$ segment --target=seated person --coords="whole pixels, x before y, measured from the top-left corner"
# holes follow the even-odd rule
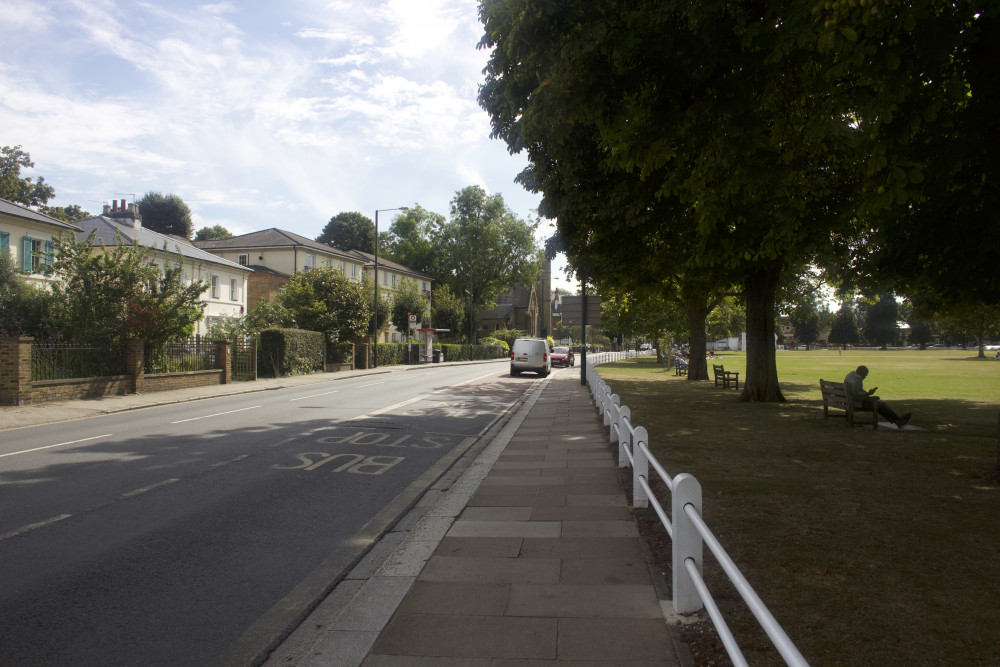
[[[873,402],[869,397],[873,395],[877,387],[867,391],[863,389],[863,382],[870,372],[865,365],[861,365],[854,371],[847,374],[844,381],[850,389],[852,397],[859,402],[862,409],[872,410]],[[901,429],[911,420],[910,412],[900,416],[884,402],[878,401],[878,414]]]

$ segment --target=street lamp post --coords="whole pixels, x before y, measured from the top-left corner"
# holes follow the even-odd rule
[[[378,217],[379,212],[396,211],[406,211],[409,207],[399,207],[387,209],[377,209],[375,213],[374,261],[374,293],[373,334],[372,357],[373,368],[377,368],[377,348],[378,326],[378,251],[379,244]]]

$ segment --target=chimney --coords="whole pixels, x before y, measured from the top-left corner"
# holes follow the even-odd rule
[[[141,216],[138,211],[137,203],[127,204],[125,199],[122,199],[119,206],[119,200],[113,200],[110,208],[106,203],[104,206],[104,215],[127,224],[131,223],[131,226],[135,229],[141,229]]]

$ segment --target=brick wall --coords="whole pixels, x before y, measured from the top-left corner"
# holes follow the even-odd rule
[[[31,381],[31,338],[0,338],[0,405],[22,405],[137,393],[142,393],[229,383],[231,379],[231,354],[229,342],[222,342],[216,357],[220,368],[211,370],[164,374],[143,374],[143,341],[128,341],[126,352],[126,375],[116,376],[38,381]]]
[[[247,307],[248,311],[253,309],[259,300],[265,299],[271,302],[283,286],[288,282],[289,278],[286,276],[269,273],[256,272],[248,275],[247,298]]]

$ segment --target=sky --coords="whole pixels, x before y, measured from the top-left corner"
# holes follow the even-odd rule
[[[21,176],[42,176],[57,192],[49,206],[77,205],[95,214],[113,199],[134,201],[150,191],[179,195],[192,210],[195,229],[218,224],[237,234],[275,227],[315,239],[332,216],[344,211],[358,211],[373,219],[376,210],[416,205],[447,216],[454,193],[471,184],[501,195],[517,216],[532,220],[540,200],[513,181],[528,162],[523,155],[510,156],[503,141],[490,139],[490,122],[476,100],[489,52],[476,47],[483,34],[476,0],[247,0],[214,3],[117,0],[4,0],[0,7],[0,91],[0,146],[22,146],[36,165]],[[553,268],[553,286],[576,290],[563,276],[564,258],[558,257]],[[543,220],[538,231],[539,241],[552,234],[551,221]],[[379,214],[379,229],[388,228],[393,212]]]

